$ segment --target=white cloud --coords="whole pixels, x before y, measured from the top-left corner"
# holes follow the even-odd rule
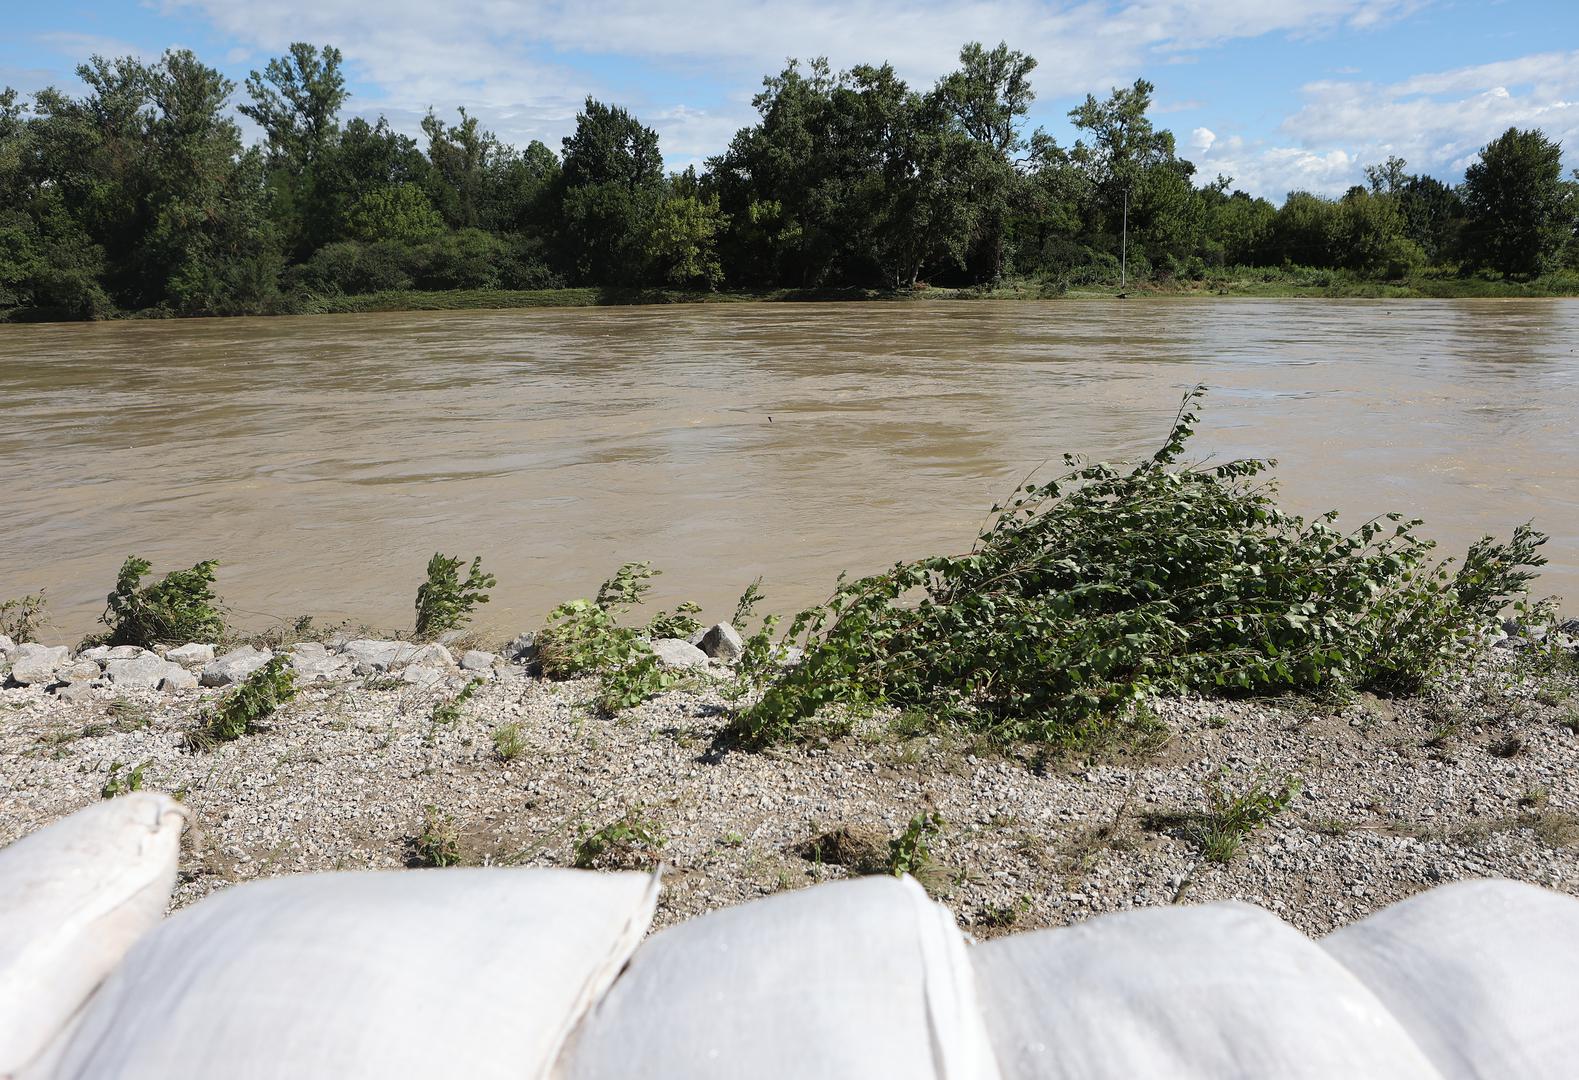
[[[720,151],[734,129],[752,117],[746,101],[712,112],[663,100],[630,100],[593,72],[619,59],[748,87],[791,57],[827,55],[836,67],[886,58],[911,82],[925,85],[953,66],[961,42],[1006,40],[1040,60],[1034,83],[1044,99],[1130,82],[1143,67],[1189,50],[1274,33],[1307,35],[1386,22],[1415,10],[1421,0],[1176,0],[965,0],[804,0],[787,15],[783,4],[757,0],[615,0],[591,5],[559,0],[452,0],[438,13],[428,0],[252,0],[161,0],[164,10],[198,13],[246,49],[274,55],[296,40],[336,43],[360,82],[379,89],[352,107],[366,113],[388,112],[392,121],[463,103],[503,137],[518,143],[537,137],[557,146],[585,93],[618,98],[659,129],[671,167]]]
[[[1579,51],[1543,53],[1505,61],[1418,75],[1389,85],[1362,81],[1323,80],[1302,87],[1305,104],[1281,123],[1279,131],[1289,145],[1237,146],[1229,152],[1221,143],[1203,149],[1195,159],[1203,178],[1220,172],[1233,176],[1238,187],[1276,199],[1296,188],[1336,195],[1363,180],[1363,167],[1395,155],[1408,161],[1411,169],[1455,181],[1484,145],[1510,126],[1537,127],[1566,147],[1571,161],[1579,145]]]
[[[1198,127],[1192,130],[1189,146],[1203,155],[1209,153],[1217,138],[1216,134],[1208,128]]]

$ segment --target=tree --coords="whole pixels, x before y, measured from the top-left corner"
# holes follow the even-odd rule
[[[647,244],[647,256],[668,284],[682,287],[697,286],[713,289],[721,283],[723,275],[717,252],[717,237],[723,221],[717,197],[700,197],[694,194],[676,194],[663,201],[657,208]]]
[[[321,52],[310,43],[292,43],[286,56],[270,60],[262,73],[251,71],[244,84],[252,103],[239,105],[237,111],[255,121],[264,131],[271,159],[286,162],[298,168],[320,162],[338,134],[338,112],[349,96],[340,67],[342,55],[338,49],[327,45]]]
[[[1114,88],[1105,103],[1088,94],[1083,104],[1068,113],[1077,128],[1090,132],[1093,142],[1077,141],[1071,155],[1091,176],[1101,211],[1109,215],[1122,206],[1123,228],[1126,233],[1130,198],[1137,185],[1149,169],[1176,165],[1175,142],[1171,132],[1155,130],[1147,114],[1155,87],[1143,79],[1138,79],[1129,89]]]
[[[348,232],[357,239],[368,242],[390,240],[409,245],[429,239],[443,231],[445,224],[420,186],[410,182],[373,189],[362,196],[352,208],[347,221]]]
[[[563,161],[558,178],[561,258],[571,273],[583,282],[603,284],[635,284],[645,276],[647,247],[651,218],[659,200],[662,183],[662,163],[657,134],[621,108],[607,106],[589,97],[577,119],[575,132],[563,140]]]
[[[1561,147],[1538,130],[1510,129],[1482,149],[1478,160],[1467,168],[1462,191],[1467,221],[1463,239],[1466,261],[1473,265],[1489,267],[1507,275],[1534,275],[1549,268],[1575,229],[1574,199],[1561,177]]]
[[[280,223],[288,248],[302,256],[336,236],[346,204],[333,163],[340,135],[338,113],[349,96],[340,68],[342,57],[337,48],[297,42],[290,45],[287,55],[270,60],[262,73],[253,70],[244,82],[251,102],[239,104],[236,110],[262,127],[266,142],[268,184],[274,204],[273,219]]]

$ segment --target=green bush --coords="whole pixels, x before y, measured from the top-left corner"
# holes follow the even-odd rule
[[[429,640],[469,622],[476,605],[489,603],[488,591],[497,584],[496,577],[480,570],[480,556],[473,558],[467,577],[463,581],[459,574],[464,559],[435,553],[428,564],[426,581],[418,589],[415,605],[416,610],[415,635],[419,640]]]
[[[51,623],[47,601],[42,590],[36,593],[0,602],[0,634],[11,638],[17,643],[35,641],[40,630]]]
[[[1417,690],[1467,655],[1532,579],[1544,536],[1522,525],[1508,542],[1479,541],[1460,565],[1430,562],[1433,543],[1415,534],[1418,523],[1390,514],[1345,534],[1335,527],[1336,512],[1308,521],[1279,510],[1263,474],[1273,462],[1246,459],[1212,466],[1181,465],[1203,390],[1189,393],[1167,441],[1153,457],[1129,468],[1067,460],[1068,473],[1049,483],[1026,486],[1001,507],[970,553],[899,564],[884,573],[840,584],[829,601],[796,617],[787,639],[803,638],[807,654],[734,719],[732,732],[747,745],[789,739],[826,704],[886,704],[917,709],[1001,740],[1079,741],[1090,737],[1155,692],[1278,693],[1352,687],[1399,693]]]
[[[171,572],[156,584],[142,585],[142,578],[152,569],[149,561],[130,555],[120,569],[114,590],[107,596],[107,608],[100,621],[110,629],[97,640],[113,646],[128,645],[150,648],[157,644],[176,644],[217,641],[224,633],[223,619],[216,605],[218,598],[212,588],[218,563],[214,560],[205,560],[186,570]]]
[[[641,629],[619,624],[619,616],[640,604],[651,587],[651,579],[659,574],[647,563],[628,563],[602,584],[594,601],[579,599],[561,604],[550,613],[547,626],[537,641],[543,674],[555,680],[590,675],[601,677],[596,704],[607,716],[634,706],[664,691],[679,680],[675,674],[662,668],[643,635],[650,633],[654,623],[662,629],[675,629],[674,619],[689,619],[692,626],[700,625],[689,615],[697,606],[682,603],[677,616],[662,612]]]
[[[259,730],[260,724],[281,706],[295,697],[297,690],[288,657],[276,654],[270,661],[250,675],[213,710],[205,715],[192,741],[199,749],[235,740]]]

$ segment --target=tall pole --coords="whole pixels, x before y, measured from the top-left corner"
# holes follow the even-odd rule
[[[1121,244],[1121,289],[1127,288],[1127,220],[1128,186],[1125,187],[1123,201],[1123,220]]]

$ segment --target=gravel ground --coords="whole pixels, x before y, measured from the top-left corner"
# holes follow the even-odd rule
[[[657,925],[849,873],[850,850],[878,861],[916,813],[934,809],[943,819],[920,877],[976,936],[1075,922],[1112,909],[1235,898],[1263,905],[1309,933],[1320,933],[1441,882],[1476,876],[1505,876],[1579,894],[1579,685],[1572,672],[1537,671],[1527,651],[1498,647],[1456,684],[1407,702],[1362,697],[1343,706],[1188,699],[1159,702],[1163,733],[1149,749],[1075,759],[996,754],[940,737],[906,736],[877,716],[848,738],[754,754],[718,745],[728,706],[711,688],[672,692],[612,721],[590,708],[591,682],[550,683],[505,666],[445,723],[432,718],[459,683],[424,688],[358,679],[307,688],[261,732],[204,752],[183,748],[199,710],[221,692],[94,689],[69,703],[32,686],[0,690],[0,845],[99,799],[108,780],[143,762],[143,786],[178,793],[193,811],[175,903],[179,907],[237,881],[295,872],[405,866],[431,806],[453,830],[462,861],[488,865],[569,865],[582,836],[631,813],[660,830],[667,883]],[[1299,793],[1225,865],[1204,860],[1187,826],[1205,805],[1205,785],[1224,771],[1238,790],[1253,776],[1300,779]],[[495,753],[495,733],[516,723],[523,746],[512,761]],[[640,847],[606,853],[600,863],[638,865],[654,857]],[[808,840],[841,829],[840,840],[805,858]]]

